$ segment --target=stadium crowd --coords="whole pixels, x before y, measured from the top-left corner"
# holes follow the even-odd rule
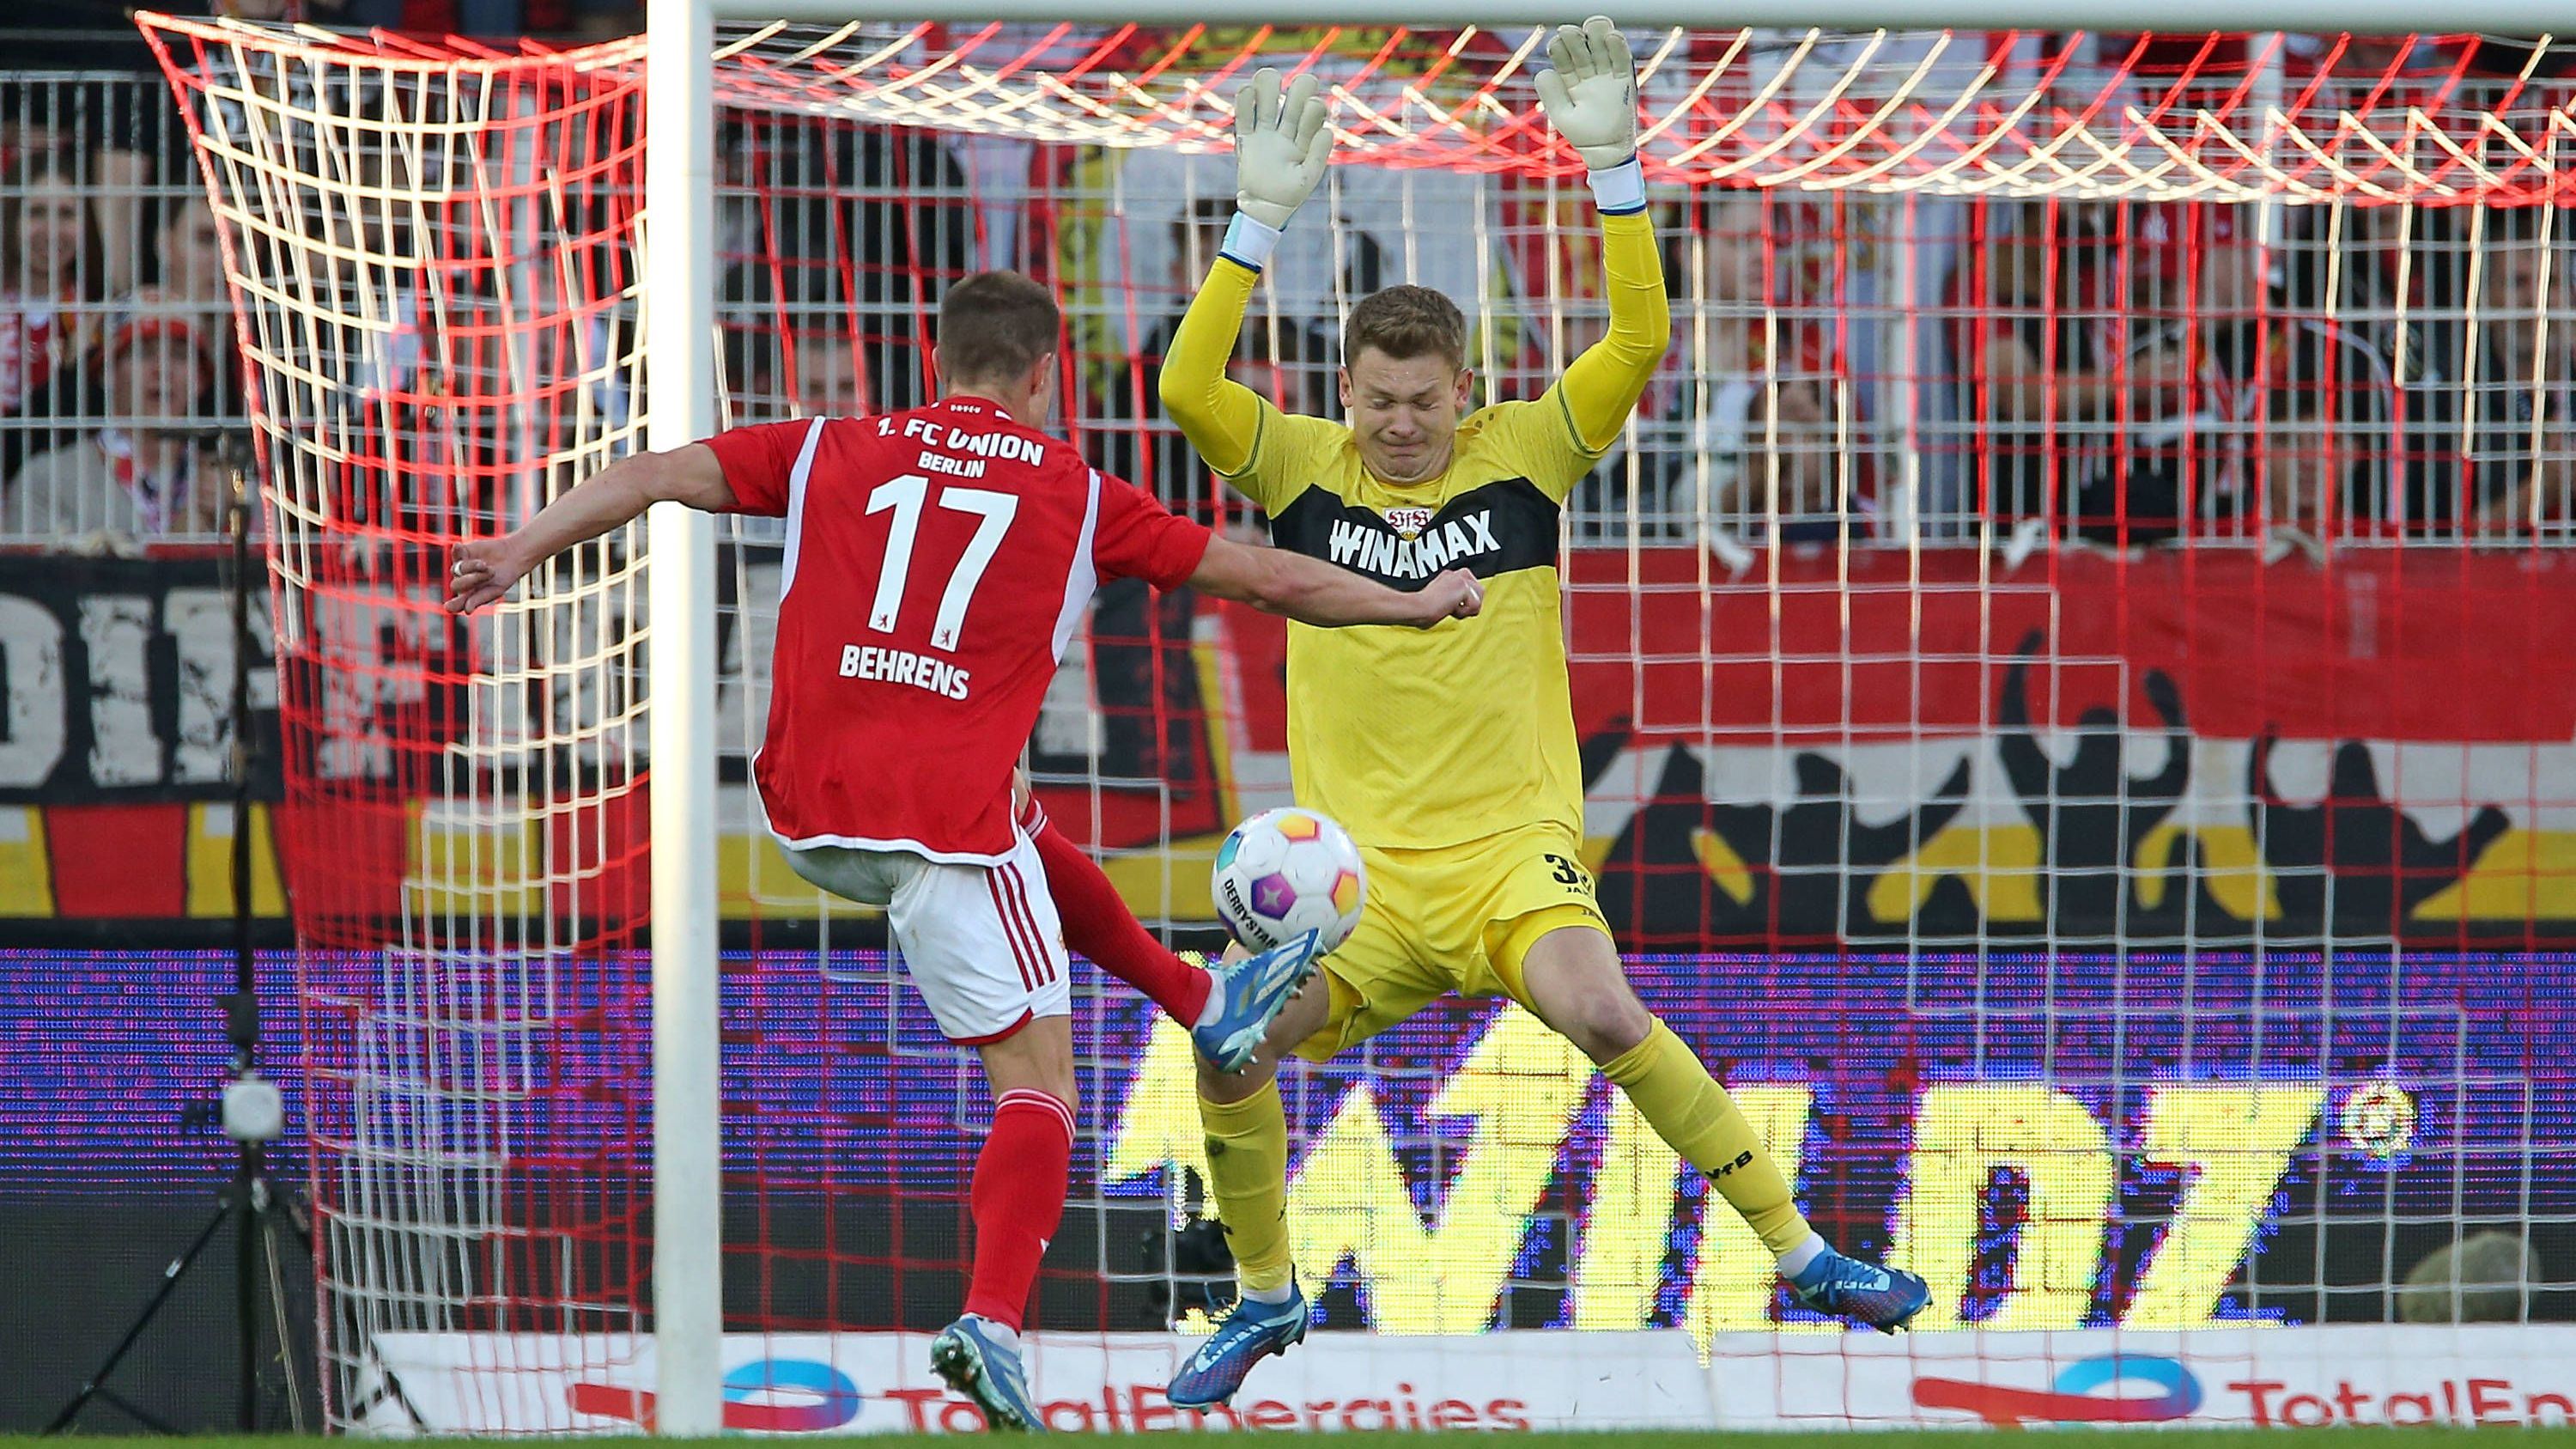
[[[1674,304],[1674,343],[1630,436],[1572,502],[1577,537],[1714,545],[2020,536],[2142,547],[2178,539],[2286,541],[2312,550],[2355,540],[2527,541],[2576,535],[2576,270],[2549,208],[1889,199],[1715,189],[1656,198]],[[1210,260],[1225,209],[1195,183],[1106,202],[1097,152],[862,128],[844,120],[757,118],[727,129],[725,376],[737,419],[908,406],[928,395],[921,329],[941,278],[1012,264],[1061,284],[1079,376],[1064,419],[1098,464],[1204,516],[1227,505],[1156,402],[1154,381],[1174,324]],[[160,78],[67,71],[0,73],[0,543],[109,547],[216,530],[214,440],[244,427],[245,405],[217,230]],[[1585,260],[1557,256],[1556,193],[1488,177],[1474,194],[1498,219],[1479,352],[1492,397],[1518,396],[1601,326]],[[1399,276],[1408,238],[1346,217],[1337,277],[1324,292],[1257,305],[1233,368],[1290,410],[1334,412],[1339,308]],[[417,432],[448,398],[504,382],[445,338],[437,308],[490,308],[494,298],[413,286],[383,392],[405,398]],[[631,6],[521,0],[348,0],[327,21],[601,33],[632,24]],[[632,399],[606,384],[591,401],[621,411]],[[590,321],[613,342],[625,320]],[[292,0],[241,0],[244,14]]]

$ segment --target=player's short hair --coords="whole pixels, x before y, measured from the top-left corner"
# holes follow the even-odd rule
[[[1372,347],[1394,361],[1437,355],[1454,368],[1465,366],[1468,328],[1462,311],[1446,295],[1434,289],[1410,284],[1391,287],[1366,296],[1353,307],[1344,328],[1344,364]]]
[[[949,384],[987,382],[1025,373],[1058,348],[1061,329],[1060,312],[1047,287],[1018,272],[1003,270],[971,274],[949,288],[940,302],[935,341]]]

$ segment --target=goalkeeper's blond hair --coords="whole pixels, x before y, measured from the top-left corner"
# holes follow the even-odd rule
[[[1354,306],[1344,328],[1344,366],[1372,347],[1394,362],[1427,356],[1440,356],[1454,369],[1465,366],[1468,327],[1462,311],[1449,297],[1431,288],[1408,284],[1391,287],[1369,295]]]

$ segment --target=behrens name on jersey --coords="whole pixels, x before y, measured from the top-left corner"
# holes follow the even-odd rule
[[[907,684],[957,701],[968,698],[969,672],[940,660],[912,652],[880,646],[849,644],[842,651],[838,673],[842,677]]]
[[[1479,510],[1434,529],[1426,529],[1418,538],[1405,538],[1355,519],[1343,518],[1332,521],[1329,552],[1332,563],[1388,578],[1426,578],[1471,556],[1501,551],[1501,545],[1492,530],[1490,510]]]

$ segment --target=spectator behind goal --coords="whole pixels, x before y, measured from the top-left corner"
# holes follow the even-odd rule
[[[0,478],[15,473],[25,458],[56,441],[43,427],[51,419],[76,411],[77,404],[58,393],[82,348],[86,306],[99,300],[105,272],[98,229],[69,162],[49,152],[33,152],[0,176]],[[15,503],[0,511],[0,532],[19,528]]]
[[[33,457],[10,481],[8,519],[13,527],[63,541],[104,533],[112,542],[221,531],[223,495],[206,441],[191,415],[216,370],[196,329],[179,316],[130,319],[107,342],[96,365],[109,416],[105,425]]]

